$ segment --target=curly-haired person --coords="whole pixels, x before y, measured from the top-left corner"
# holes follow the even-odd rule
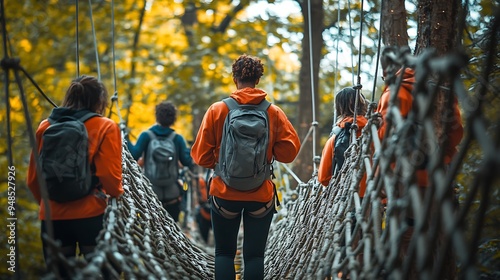
[[[209,191],[212,206],[211,215],[215,244],[215,279],[235,279],[235,271],[234,260],[237,249],[237,240],[241,220],[243,219],[244,238],[243,243],[244,279],[264,279],[264,254],[270,226],[275,209],[275,202],[276,196],[274,184],[268,176],[259,187],[260,180],[255,188],[247,191],[238,190],[236,185],[230,186],[217,174],[222,138],[228,136],[223,134],[225,120],[230,110],[224,101],[218,101],[209,107],[204,117],[191,151],[192,158],[199,166],[217,170],[210,184]],[[266,157],[267,165],[271,164],[273,158],[278,161],[286,163],[292,162],[300,150],[300,141],[294,128],[283,111],[277,105],[271,104],[267,109],[269,124],[269,140]],[[230,95],[230,99],[240,104],[258,105],[265,101],[267,93],[261,89],[256,88],[264,71],[264,67],[260,59],[246,55],[242,55],[233,62],[232,69],[233,81],[237,89]]]

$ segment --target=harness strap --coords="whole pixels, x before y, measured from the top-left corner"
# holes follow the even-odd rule
[[[253,217],[256,218],[261,218],[265,216],[273,209],[276,209],[272,207],[275,202],[277,196],[273,196],[273,199],[271,200],[265,205],[261,208],[255,211],[249,212],[248,214]]]
[[[216,198],[212,196],[212,201],[215,208],[217,210],[220,215],[227,219],[233,219],[242,213],[236,212],[232,212],[225,209],[218,204]]]
[[[255,218],[261,218],[265,216],[272,210],[276,209],[277,201],[277,196],[275,195],[272,200],[271,200],[266,204],[263,207],[251,212],[248,212],[249,215]],[[220,215],[227,219],[233,219],[242,213],[236,212],[232,212],[224,208],[218,204],[216,198],[212,196],[212,201],[215,208],[215,210],[217,210]],[[271,207],[274,205],[276,207]]]

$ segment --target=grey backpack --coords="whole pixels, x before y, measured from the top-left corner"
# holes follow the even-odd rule
[[[229,107],[229,112],[224,122],[223,133],[219,155],[219,161],[216,165],[215,172],[227,185],[237,190],[246,191],[254,189],[262,185],[263,181],[271,177],[271,164],[267,159],[267,150],[269,143],[269,123],[267,110],[271,104],[265,99],[259,105],[239,104],[232,98],[226,98],[222,101]]]
[[[180,194],[178,183],[178,159],[177,150],[174,141],[176,133],[172,131],[168,137],[163,137],[157,136],[153,131],[149,130],[147,132],[150,138],[146,153],[144,159],[144,174],[151,182],[155,191],[160,199],[177,198]]]
[[[88,134],[84,122],[92,117],[100,115],[92,112],[89,112],[79,118],[72,116],[64,116],[57,119],[48,118],[50,125],[44,132],[42,136],[42,145],[40,153],[41,170],[46,183],[49,199],[61,203],[72,201],[82,198],[88,195],[97,184],[99,180],[92,173],[88,152]]]

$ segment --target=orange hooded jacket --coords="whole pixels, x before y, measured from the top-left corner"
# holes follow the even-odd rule
[[[320,163],[318,169],[318,181],[324,186],[328,186],[329,183],[333,175],[334,146],[336,135],[334,135],[328,139],[323,149]],[[356,116],[356,123],[358,127],[356,134],[358,138],[359,137],[363,128],[367,125],[367,119],[363,116]],[[359,191],[359,196],[363,198],[366,188],[366,174],[365,174],[360,184]],[[344,128],[346,123],[353,123],[354,117],[347,117],[339,121],[337,125],[341,128]]]
[[[208,109],[204,117],[194,143],[191,149],[191,155],[195,163],[206,168],[214,169],[218,160],[224,122],[229,110],[224,102],[220,101],[211,105]],[[272,104],[268,109],[270,133],[270,138],[268,150],[268,159],[270,163],[273,157],[278,161],[285,163],[293,162],[300,148],[300,141],[294,128],[282,110],[277,106]],[[209,194],[213,196],[228,200],[239,201],[247,201],[268,202],[273,198],[274,192],[274,183],[270,180],[266,180],[261,187],[245,192],[239,191],[225,185],[221,178],[217,176],[213,180],[211,184]],[[244,88],[234,92],[229,96],[241,104],[259,104],[268,95],[263,90],[255,88]]]
[[[444,164],[450,164],[452,157],[457,153],[457,148],[463,136],[463,129],[460,112],[456,98],[455,97],[453,105],[453,116],[448,120],[451,122],[448,126],[449,130],[447,132],[448,141],[444,152]],[[403,81],[398,93],[398,106],[403,118],[407,117],[412,107],[413,97],[412,95],[413,85],[415,83],[414,70],[406,67],[403,77]],[[386,86],[378,103],[377,112],[381,113],[383,119],[385,117],[389,108],[390,92],[390,87]],[[428,186],[428,175],[426,170],[417,170],[416,172],[417,182],[419,186],[424,187]],[[382,125],[379,129],[379,136],[382,140],[386,132],[386,121],[384,120]],[[398,77],[401,73],[400,69],[396,74]]]
[[[122,148],[122,144],[120,132],[118,125],[110,119],[103,117],[93,117],[84,123],[88,133],[89,143],[89,161],[95,164],[96,171],[95,175],[99,178],[104,193],[114,197],[120,196],[124,191],[122,187],[122,159],[121,154]],[[74,201],[63,203],[59,203],[50,200],[51,220],[64,220],[88,218],[98,216],[104,213],[107,206],[107,200],[100,192],[96,190],[83,198]],[[34,197],[40,206],[39,217],[41,220],[45,220],[45,207],[42,197],[33,153],[31,153],[27,179],[27,183]],[[42,142],[42,136],[44,132],[50,125],[48,120],[43,120],[40,124],[36,132],[36,140],[38,144],[38,152],[41,152]],[[66,110],[66,108],[57,108],[52,111]]]

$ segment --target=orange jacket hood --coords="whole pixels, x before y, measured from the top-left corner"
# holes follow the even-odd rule
[[[267,93],[260,89],[247,87],[242,89],[237,90],[230,95],[231,98],[235,99],[238,103],[243,104],[258,104],[263,101],[266,97]]]

